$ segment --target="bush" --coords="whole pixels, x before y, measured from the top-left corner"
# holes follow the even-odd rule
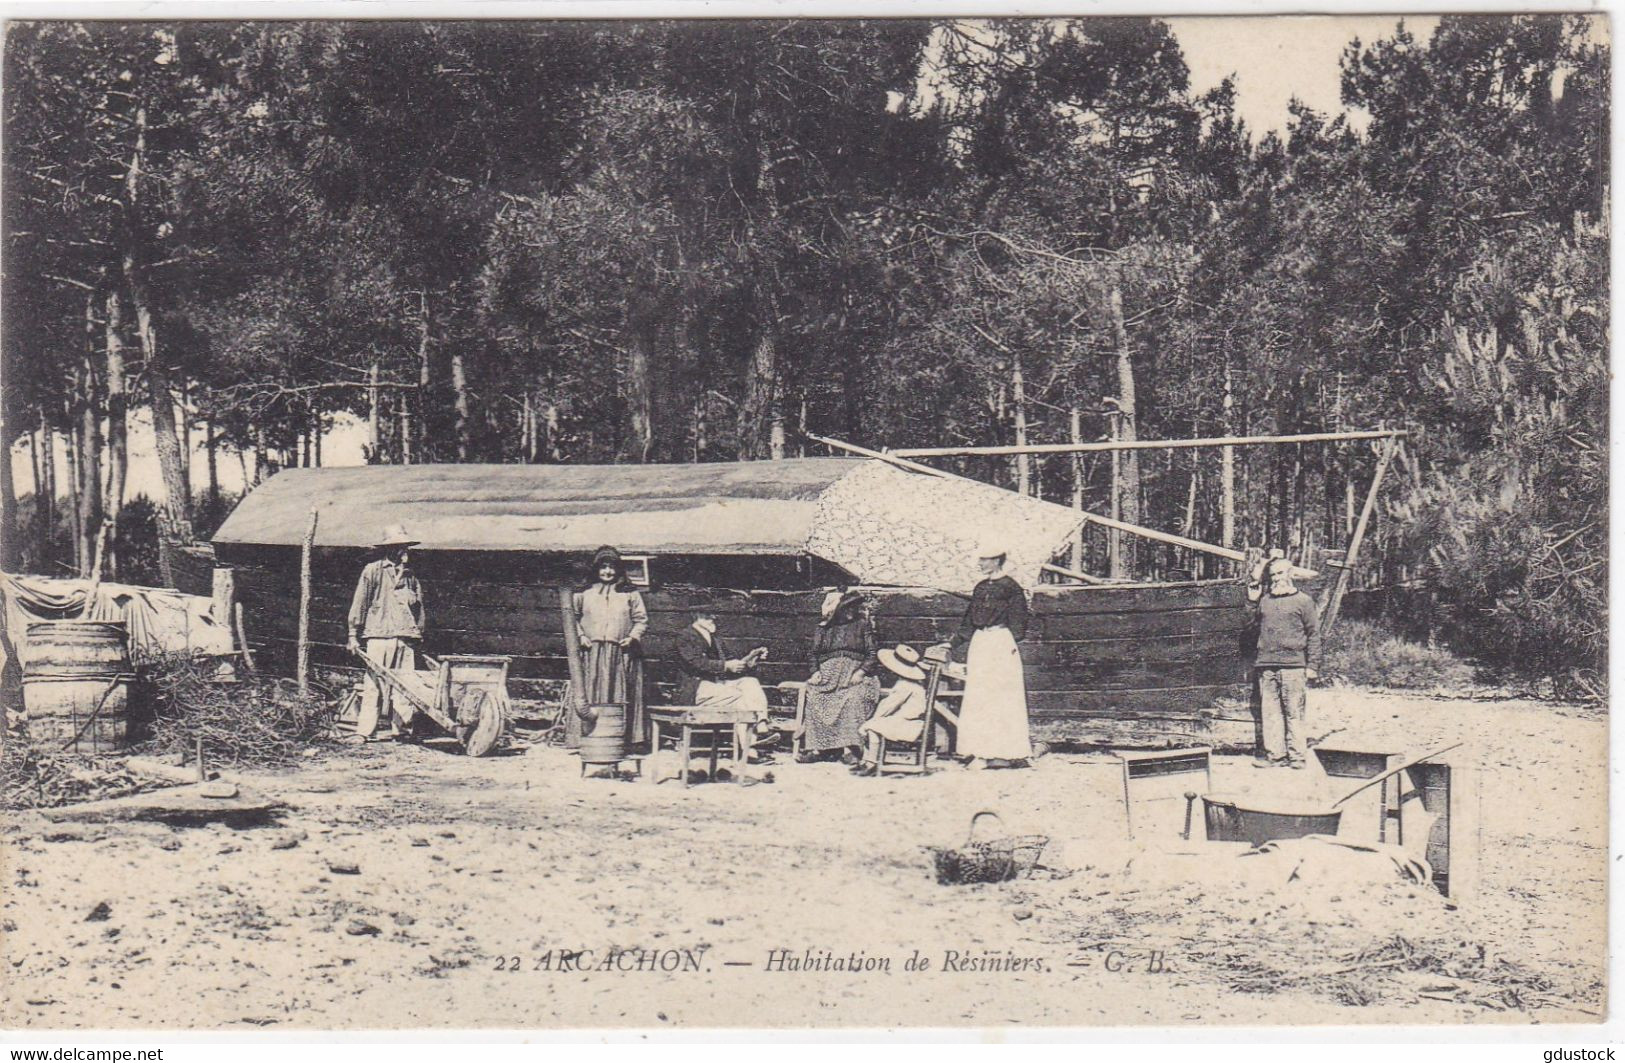
[[[1336,677],[1355,684],[1404,689],[1459,689],[1474,683],[1474,668],[1445,650],[1430,647],[1400,638],[1379,625],[1357,620],[1340,620],[1325,643],[1321,671],[1327,677]]]

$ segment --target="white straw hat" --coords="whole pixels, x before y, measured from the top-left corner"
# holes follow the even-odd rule
[[[408,546],[417,545],[421,542],[409,536],[402,524],[397,523],[386,527],[381,538],[375,545],[380,548],[396,546]]]
[[[918,681],[925,680],[925,673],[919,666],[920,654],[907,644],[899,644],[895,649],[885,648],[878,651],[877,657],[882,665],[901,677]]]
[[[977,551],[976,556],[979,559],[1004,558],[1008,556],[1008,550],[1002,541],[992,538],[983,540]]]

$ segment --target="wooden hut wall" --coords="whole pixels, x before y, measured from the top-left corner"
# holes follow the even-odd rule
[[[1252,725],[1245,698],[1244,599],[1238,584],[1228,582],[1156,587],[1043,588],[1033,596],[1033,622],[1022,646],[1034,734],[1045,739],[1083,743],[1160,746],[1200,741],[1227,746],[1251,743]],[[703,603],[718,612],[721,639],[737,653],[762,645],[769,653],[758,673],[767,684],[807,678],[808,652],[825,587],[841,582],[841,573],[815,560],[758,556],[734,558],[656,558],[656,588],[646,593],[651,625],[645,643],[648,674],[654,682],[675,680],[672,637],[691,622],[694,607]],[[558,588],[583,586],[585,560],[536,554],[460,554],[427,552],[414,556],[430,620],[426,652],[512,654],[515,696],[527,697],[527,680],[567,677]],[[221,545],[220,561],[234,566],[250,639],[271,669],[292,672],[299,596],[297,549]],[[365,557],[358,551],[318,550],[313,560],[312,661],[319,667],[347,667],[344,624],[353,587]],[[908,642],[920,647],[950,638],[966,606],[961,596],[921,590],[871,588],[876,624],[882,643]]]

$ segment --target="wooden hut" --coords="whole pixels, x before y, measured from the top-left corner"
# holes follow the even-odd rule
[[[1081,518],[1071,510],[983,485],[917,476],[874,461],[808,457],[783,461],[681,465],[420,465],[283,471],[249,494],[213,538],[218,562],[233,567],[250,639],[269,668],[294,669],[301,542],[316,512],[311,630],[313,666],[344,669],[345,617],[357,575],[383,526],[400,522],[423,544],[413,552],[430,623],[427,652],[512,654],[515,695],[524,699],[536,681],[566,677],[559,589],[586,585],[591,552],[607,542],[638,558],[652,620],[645,645],[648,672],[656,684],[674,678],[671,639],[701,602],[717,610],[721,638],[741,648],[767,647],[760,675],[769,684],[807,678],[810,642],[825,588],[856,584],[869,591],[881,640],[922,646],[951,637],[975,577],[969,553],[990,530],[1010,543],[1014,574],[1032,590],[1033,622],[1023,648],[1035,734],[1052,740],[1137,745],[1251,742],[1241,642],[1246,619],[1241,587],[1231,580],[1171,585],[1054,586],[1039,582],[1040,567],[1065,546]]]

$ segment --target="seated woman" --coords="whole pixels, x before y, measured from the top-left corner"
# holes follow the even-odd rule
[[[871,716],[880,696],[876,639],[872,624],[864,612],[862,595],[851,591],[829,593],[822,606],[823,617],[813,639],[812,656],[814,672],[806,684],[802,747],[797,759],[806,763],[838,750],[844,763],[858,764],[857,749],[864,743],[859,727]]]
[[[927,709],[924,671],[919,666],[920,656],[910,645],[899,645],[894,649],[881,649],[877,655],[879,663],[899,678],[880,702],[873,717],[859,728],[867,738],[863,763],[851,769],[855,775],[878,775],[882,739],[901,742],[914,742],[921,736]]]

